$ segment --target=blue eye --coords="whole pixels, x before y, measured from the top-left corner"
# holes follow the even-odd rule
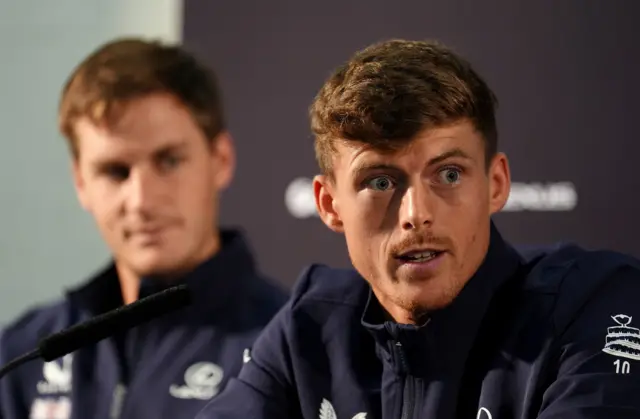
[[[366,184],[368,188],[379,191],[385,191],[393,187],[394,185],[393,181],[389,177],[385,176],[378,176],[367,181]]]
[[[172,156],[171,155],[167,156],[164,156],[162,159],[161,164],[165,169],[169,169],[173,168],[177,166],[181,163],[182,159],[176,156]]]
[[[461,169],[455,168],[450,167],[443,169],[439,172],[440,180],[445,184],[450,185],[454,185],[460,182],[461,173]]]

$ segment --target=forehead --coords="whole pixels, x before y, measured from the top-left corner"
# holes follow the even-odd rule
[[[97,158],[111,156],[148,154],[168,147],[188,145],[197,141],[205,141],[204,136],[191,114],[179,101],[168,95],[157,94],[135,99],[125,104],[118,110],[117,117],[108,123],[97,124],[86,118],[79,119],[75,126],[77,145],[81,158]]]
[[[431,160],[443,156],[460,157],[465,156],[469,160],[483,162],[485,151],[483,137],[469,121],[464,121],[448,126],[429,129],[420,132],[416,136],[399,147],[390,149],[377,148],[364,143],[354,142],[337,142],[334,159],[334,167],[337,171],[352,172],[367,163],[390,163],[407,168],[411,166],[423,167]]]

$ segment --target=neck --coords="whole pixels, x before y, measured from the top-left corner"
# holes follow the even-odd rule
[[[133,303],[139,299],[140,287],[141,281],[143,277],[153,277],[159,280],[170,281],[185,275],[190,272],[206,260],[214,256],[220,250],[220,239],[218,234],[215,234],[213,239],[202,246],[200,251],[191,258],[188,262],[183,264],[181,267],[172,269],[168,271],[143,275],[139,273],[132,267],[126,263],[117,261],[115,263],[123,299],[125,305]]]
[[[123,303],[126,305],[134,302],[138,300],[139,295],[140,283],[140,279],[130,270],[122,268],[121,265],[117,264],[117,268],[120,287],[123,299]]]

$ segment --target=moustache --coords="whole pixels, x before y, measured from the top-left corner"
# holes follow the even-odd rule
[[[153,232],[163,230],[172,227],[181,225],[181,221],[178,217],[162,216],[149,217],[149,218],[140,220],[140,219],[131,220],[125,223],[122,227],[125,235],[129,235],[137,233]]]
[[[451,241],[443,237],[437,236],[431,233],[423,233],[419,234],[412,234],[406,236],[390,247],[391,254],[396,255],[402,254],[411,249],[420,248],[438,250],[444,251],[450,248]]]

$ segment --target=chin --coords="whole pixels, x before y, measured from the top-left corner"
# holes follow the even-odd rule
[[[440,281],[431,281],[403,283],[402,297],[399,297],[403,302],[406,309],[410,311],[421,312],[439,310],[449,306],[457,296],[457,290],[450,283],[437,283]]]
[[[182,263],[180,263],[180,259],[175,257],[175,255],[168,255],[163,252],[144,252],[143,254],[139,254],[130,259],[130,265],[132,266],[139,276],[159,276],[168,275],[181,269]]]

